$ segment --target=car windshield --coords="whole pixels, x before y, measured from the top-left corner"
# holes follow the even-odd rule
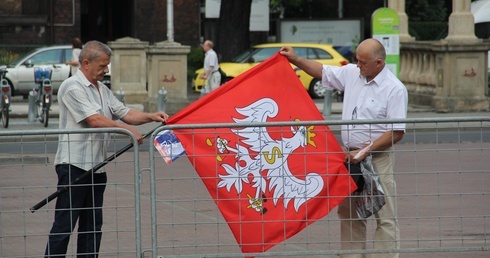
[[[270,47],[266,48],[258,49],[252,56],[254,62],[262,62],[266,60],[278,52],[280,48],[278,47]]]
[[[242,63],[246,61],[250,56],[251,54],[255,49],[250,49],[238,55],[232,59],[232,62],[238,63]]]
[[[234,58],[231,60],[236,63],[255,62],[260,62],[264,61],[279,51],[280,47],[268,47],[266,48],[253,48],[246,51],[238,55]]]
[[[7,66],[12,67],[18,65],[25,57],[30,55],[35,52],[39,50],[40,49],[35,49],[31,51],[10,62],[11,63]]]
[[[33,55],[33,53],[37,52],[41,49],[36,49],[32,51],[13,61],[9,65],[9,67],[14,67],[22,62],[27,60],[25,58],[29,56],[29,59],[33,65],[38,65],[57,64],[64,60],[71,60],[71,55],[72,49],[66,49],[66,51],[63,49],[51,49],[43,51]],[[63,54],[66,56],[62,57],[62,55]]]

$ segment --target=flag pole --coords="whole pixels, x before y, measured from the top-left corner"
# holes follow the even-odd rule
[[[37,204],[30,208],[31,213],[33,213],[50,202],[69,189],[71,185],[77,184],[82,180],[88,176],[94,173],[119,156],[125,152],[133,147],[133,143],[132,142],[127,145],[110,156],[103,161],[98,164],[91,169],[87,171],[71,182],[71,184],[58,188],[58,190],[39,202]],[[160,125],[143,136],[143,140],[144,139],[151,135]],[[162,125],[166,125],[163,122]]]

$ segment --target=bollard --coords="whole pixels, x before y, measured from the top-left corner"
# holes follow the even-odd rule
[[[329,116],[331,115],[332,105],[332,92],[334,92],[330,89],[326,89],[325,92],[324,99],[323,116]]]
[[[120,90],[117,90],[115,95],[117,99],[125,105],[125,93],[122,89],[121,87]]]
[[[165,112],[166,108],[167,94],[168,92],[162,87],[163,88],[158,91],[158,111],[162,111]]]
[[[37,110],[35,109],[37,108],[36,103],[37,93],[34,89],[30,91],[28,97],[28,122],[33,123],[36,121]]]

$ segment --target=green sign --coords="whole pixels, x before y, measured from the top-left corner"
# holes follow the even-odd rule
[[[378,40],[382,43],[385,48],[387,56],[386,59],[386,64],[389,69],[398,77],[399,73],[399,51],[400,47],[399,40],[399,19],[398,15],[394,9],[388,8],[378,8],[372,15],[372,37]]]

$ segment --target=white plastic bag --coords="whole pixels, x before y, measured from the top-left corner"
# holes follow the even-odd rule
[[[364,187],[362,191],[356,191],[351,194],[355,197],[356,207],[356,211],[359,218],[367,218],[376,213],[383,207],[386,202],[385,199],[385,194],[379,180],[379,176],[377,174],[374,170],[372,163],[372,156],[370,155],[361,161],[361,170],[364,180]]]

